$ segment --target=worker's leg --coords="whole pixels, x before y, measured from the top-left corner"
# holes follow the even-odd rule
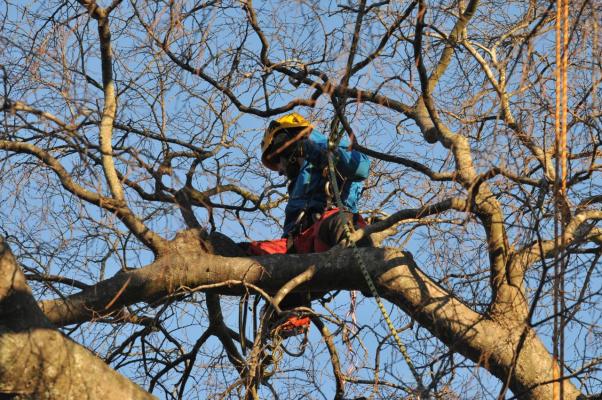
[[[273,327],[271,329],[280,336],[286,337],[306,332],[309,329],[310,321],[308,317],[301,314],[299,315],[290,315],[285,319],[281,319],[274,315],[270,323]],[[258,241],[247,243],[239,244],[250,256],[257,256],[275,254],[285,254],[291,250],[287,245],[287,239],[277,239],[268,241]],[[310,300],[307,294],[301,293],[290,293],[283,298],[279,305],[281,310],[290,310],[299,307],[310,307]]]
[[[322,246],[316,246],[317,248],[324,246],[328,248],[332,247],[338,244],[343,244],[344,247],[348,247],[346,230],[352,232],[357,228],[365,225],[358,215],[347,212],[338,212],[323,220],[320,225],[317,238]],[[370,237],[364,237],[355,244],[359,247],[374,247],[373,243]]]
[[[260,241],[246,242],[238,243],[238,246],[242,248],[247,254],[253,256],[257,256],[275,254],[285,254],[287,251],[287,239],[275,239],[273,240]]]

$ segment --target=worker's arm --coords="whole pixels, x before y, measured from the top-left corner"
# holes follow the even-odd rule
[[[370,160],[366,155],[354,150],[348,150],[344,147],[340,146],[333,152],[337,170],[347,178],[355,180],[362,180],[367,178],[369,174]],[[305,139],[301,143],[303,154],[308,161],[315,166],[322,168],[327,165],[327,145],[324,143],[315,142],[309,139]]]

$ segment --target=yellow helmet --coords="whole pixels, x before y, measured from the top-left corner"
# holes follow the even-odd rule
[[[291,113],[270,122],[269,126],[266,130],[261,144],[262,154],[262,163],[271,170],[277,171],[277,164],[270,160],[271,156],[267,151],[274,139],[277,133],[285,129],[301,128],[301,132],[297,135],[293,137],[278,151],[279,153],[287,147],[304,136],[308,135],[313,127],[307,120],[297,113]]]

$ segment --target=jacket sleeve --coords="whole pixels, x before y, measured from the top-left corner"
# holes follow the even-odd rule
[[[334,155],[337,171],[349,179],[356,180],[363,180],[367,178],[369,174],[370,162],[369,158],[364,154],[354,150],[348,151],[346,147],[340,146],[334,151]],[[302,140],[303,151],[306,159],[313,165],[319,168],[324,168],[328,164],[327,153],[327,146],[325,143],[315,142],[309,139]]]

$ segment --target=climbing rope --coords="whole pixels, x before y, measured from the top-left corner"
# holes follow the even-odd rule
[[[564,398],[563,385],[564,375],[563,371],[564,357],[564,326],[565,322],[563,314],[564,308],[564,236],[566,224],[564,216],[568,211],[562,208],[568,206],[566,199],[567,155],[567,82],[569,29],[569,19],[568,0],[557,0],[555,32],[556,37],[555,98],[555,153],[556,157],[554,193],[555,201],[554,235],[555,239],[554,274],[554,322],[553,345],[553,356],[555,363],[553,373],[554,380],[553,389],[553,400]]]
[[[396,343],[416,382],[420,392],[424,392],[424,387],[420,376],[413,364],[405,346],[398,333],[387,311],[386,310],[372,278],[364,262],[354,241],[350,240],[351,232],[348,224],[344,224],[345,239],[352,251],[353,256],[359,267],[372,295],[375,299],[379,309],[381,312]],[[344,218],[344,211],[345,207],[342,202],[338,186],[332,153],[334,148],[338,145],[341,135],[335,141],[329,140],[328,152],[327,156],[328,162],[328,166],[329,180],[333,190],[335,199],[339,214]]]

